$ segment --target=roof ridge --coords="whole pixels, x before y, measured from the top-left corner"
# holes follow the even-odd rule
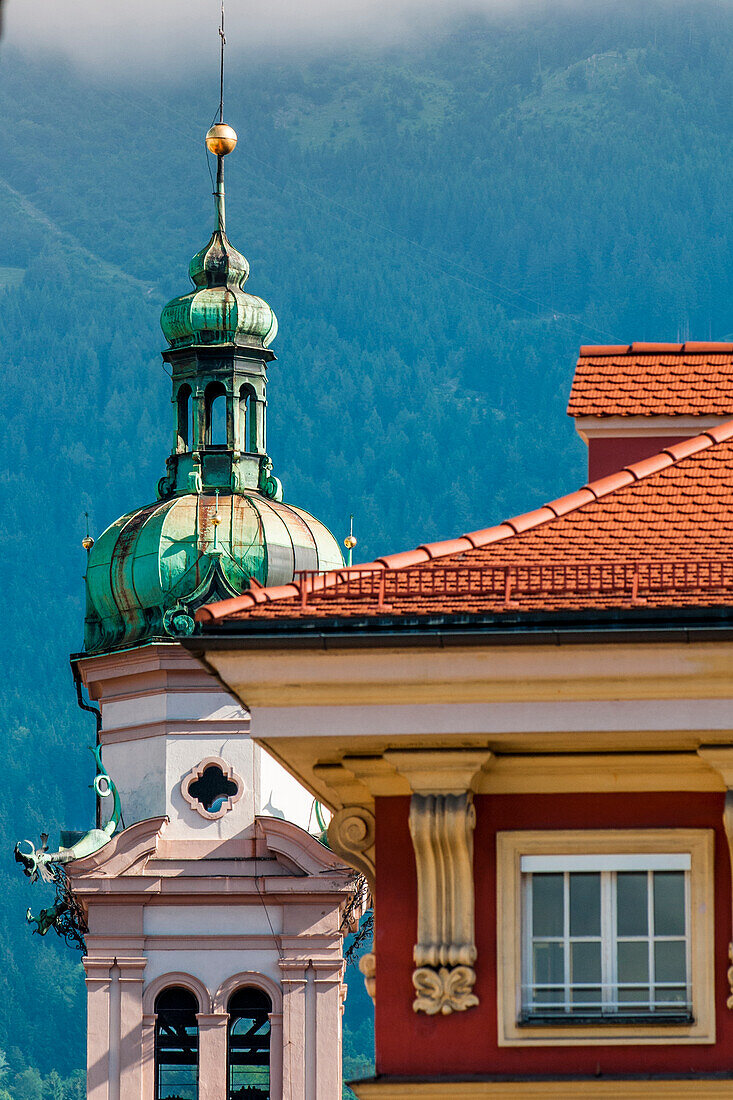
[[[634,342],[630,344],[606,345],[582,345],[579,350],[579,358],[627,355],[702,354],[714,354],[733,353],[733,343],[725,341],[687,341],[683,343],[649,342]]]
[[[333,586],[348,573],[405,569],[434,560],[500,542],[533,529],[651,476],[711,447],[733,438],[733,418],[696,436],[664,448],[657,454],[630,464],[615,473],[587,483],[577,490],[549,502],[537,509],[510,518],[495,526],[468,533],[459,538],[420,545],[414,549],[380,557],[371,562],[333,570],[328,573],[302,577],[301,581],[279,586],[259,587],[245,592],[239,596],[215,603],[202,605],[196,612],[196,621],[217,620],[256,605],[307,594]]]

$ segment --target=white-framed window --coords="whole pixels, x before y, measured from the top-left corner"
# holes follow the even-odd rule
[[[661,853],[655,856],[631,855],[582,856],[524,856],[521,860],[522,888],[522,1002],[520,1023],[616,1019],[689,1022],[692,1018],[689,918],[689,879],[692,860],[689,853]]]
[[[702,829],[521,831],[497,833],[497,897],[498,1035],[500,1045],[565,1045],[632,1043],[710,1043],[715,1041],[713,831]]]

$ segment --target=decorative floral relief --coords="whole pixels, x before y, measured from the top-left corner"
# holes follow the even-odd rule
[[[210,757],[204,759],[185,776],[181,783],[181,791],[185,800],[199,815],[207,820],[216,820],[224,816],[242,796],[244,785],[242,780],[232,767],[219,757]]]
[[[466,966],[457,966],[452,968],[444,967],[437,969],[426,967],[417,968],[413,973],[413,982],[417,995],[413,1003],[414,1011],[433,1015],[439,1013],[447,1015],[457,1011],[464,1011],[479,1004],[478,997],[471,991],[477,977],[473,968]]]

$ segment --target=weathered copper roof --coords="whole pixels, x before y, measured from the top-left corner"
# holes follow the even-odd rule
[[[207,600],[232,596],[253,583],[276,585],[291,581],[297,570],[329,570],[343,563],[338,544],[326,527],[305,511],[253,492],[238,494],[188,494],[155,502],[118,519],[97,539],[89,556],[87,572],[87,606],[85,651],[92,653],[141,642],[151,638],[191,632],[194,609]],[[219,525],[213,522],[218,513]]]

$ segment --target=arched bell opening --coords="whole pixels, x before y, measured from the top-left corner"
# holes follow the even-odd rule
[[[160,992],[155,1001],[155,1100],[198,1100],[198,1056],[199,1044],[197,1015],[198,1005],[195,995],[191,991],[180,986],[172,986]]]
[[[192,389],[187,383],[179,388],[177,396],[177,422],[176,449],[177,453],[185,453],[192,449],[193,434],[192,427]]]
[[[229,1016],[228,1035],[228,1100],[270,1100],[270,1014],[273,1008],[270,999],[263,990],[252,987],[241,987],[230,996],[227,1007]]]
[[[211,382],[206,388],[204,396],[205,414],[205,430],[204,443],[208,446],[215,446],[226,447],[231,445],[228,429],[228,414],[226,389],[221,382]]]
[[[245,385],[240,388],[239,405],[240,449],[250,453],[258,452],[257,437],[257,395],[251,385]]]

